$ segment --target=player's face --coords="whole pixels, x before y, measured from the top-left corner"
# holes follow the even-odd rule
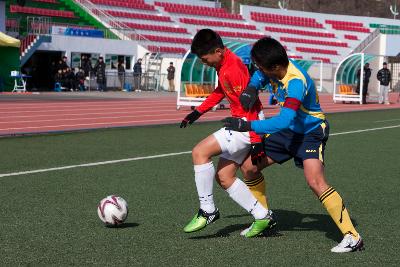
[[[258,64],[256,64],[256,67],[261,71],[267,76],[270,78],[277,79],[281,79],[280,76],[280,70],[278,66],[275,66],[271,68],[266,68]]]
[[[219,48],[218,48],[212,53],[211,53],[201,56],[200,58],[203,64],[204,64],[211,67],[217,67],[221,63],[223,56],[223,49]]]

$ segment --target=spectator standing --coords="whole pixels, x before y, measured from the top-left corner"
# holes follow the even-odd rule
[[[142,60],[140,57],[134,65],[133,73],[134,83],[134,89],[137,90],[141,90],[141,82],[142,68],[141,64]]]
[[[99,58],[94,68],[94,70],[96,74],[96,79],[98,86],[98,90],[101,91],[106,91],[106,76],[105,72],[106,66],[103,60],[103,57],[99,57]]]
[[[81,64],[80,68],[83,70],[85,77],[89,77],[90,72],[92,69],[91,61],[90,60],[86,55],[82,55],[81,58]]]
[[[369,63],[367,63],[364,65],[363,72],[363,79],[362,98],[362,103],[365,104],[366,104],[366,96],[368,92],[369,79],[370,79],[371,74],[371,70],[369,67]],[[358,82],[357,85],[357,93],[359,93],[360,87],[360,76],[361,70],[358,70],[357,73]]]
[[[167,91],[171,92],[174,92],[175,90],[174,81],[175,71],[175,67],[173,66],[173,62],[170,62],[170,66],[168,67],[167,72],[168,72],[167,77],[169,84],[169,90]]]
[[[67,86],[66,86],[70,91],[74,91],[76,88],[76,81],[75,74],[73,70],[74,69],[67,68],[66,75],[66,82]]]
[[[61,69],[64,69],[62,70],[69,68],[69,65],[67,63],[67,57],[65,56],[63,56],[61,63]]]
[[[117,68],[119,81],[120,81],[121,89],[122,90],[124,89],[125,79],[125,68],[123,62],[120,61],[118,64]]]
[[[378,71],[377,76],[378,81],[379,79],[380,85],[380,90],[379,103],[388,105],[390,104],[389,99],[389,84],[391,80],[391,75],[390,71],[387,67],[387,63],[385,61],[383,64],[383,68]]]

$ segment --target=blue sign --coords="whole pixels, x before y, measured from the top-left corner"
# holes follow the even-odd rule
[[[95,38],[104,38],[104,34],[103,31],[99,30],[91,29],[70,28],[67,28],[64,34],[70,36],[90,37]]]

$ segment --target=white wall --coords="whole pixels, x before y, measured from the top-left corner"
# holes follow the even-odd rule
[[[397,56],[400,52],[400,35],[386,35],[386,55],[389,56]]]

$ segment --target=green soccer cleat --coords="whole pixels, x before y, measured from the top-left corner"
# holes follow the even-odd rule
[[[269,211],[267,216],[264,219],[256,220],[247,228],[239,234],[248,238],[254,237],[259,235],[263,233],[265,231],[271,229],[276,226],[277,222],[275,216],[272,212],[273,211]]]
[[[206,227],[207,225],[212,223],[219,219],[220,215],[219,210],[217,209],[212,213],[206,213],[203,209],[199,209],[198,213],[194,216],[192,220],[184,227],[184,232],[189,233],[193,232],[198,231]]]

